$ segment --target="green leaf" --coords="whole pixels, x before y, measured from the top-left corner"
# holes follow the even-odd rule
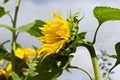
[[[4,59],[9,60],[10,60],[11,54],[4,48],[0,47],[0,60]]]
[[[120,42],[118,42],[117,44],[116,42],[115,48],[117,55],[117,59],[115,65],[111,68],[109,72],[111,72],[114,68],[120,64]]]
[[[120,42],[119,42],[115,45],[115,49],[117,54],[117,58],[116,65],[120,64]]]
[[[60,55],[54,56],[56,55],[51,55],[49,56],[42,61],[43,62],[38,62],[37,66],[36,67],[36,71],[34,72],[39,73],[38,75],[33,77],[29,77],[28,80],[39,80],[37,79],[42,80],[55,80],[62,74],[63,70],[67,68],[68,65],[70,65],[70,62],[73,57],[74,56],[64,56]]]
[[[101,50],[99,51],[103,54],[101,55],[107,56],[108,55],[107,51],[103,50]]]
[[[5,11],[4,7],[0,6],[0,19],[2,17],[6,14],[8,14],[8,11]]]
[[[9,0],[4,0],[4,4],[8,3]]]
[[[15,57],[15,63],[16,67],[15,65],[16,69],[21,70],[23,68],[28,68],[28,64],[25,62],[26,61],[17,57]],[[19,64],[18,65],[18,63],[19,63]],[[19,72],[18,71],[18,73],[19,73]]]
[[[35,23],[33,22],[34,23],[30,23],[19,27],[17,30],[21,32],[26,32],[33,27]]]
[[[115,55],[107,55],[112,58],[117,59],[117,56]]]
[[[99,7],[101,6],[97,7],[95,7],[94,10],[94,15],[97,19],[99,23],[100,24],[101,24],[107,21],[116,20],[120,20],[120,9],[108,7],[103,6]]]
[[[6,41],[2,43],[0,43],[0,60],[5,59],[6,60],[10,60],[11,55],[9,51],[4,47],[5,44],[9,42],[9,40]]]
[[[13,70],[12,73],[12,79],[15,80],[21,80],[21,78],[19,76],[18,74],[17,76],[17,72],[16,74]]]
[[[12,32],[16,31],[15,30],[14,28],[5,24],[0,24],[0,27],[3,27],[7,29]]]
[[[67,68],[70,64],[70,63],[74,56],[72,55],[71,55],[67,58],[69,59],[65,62],[67,63],[64,63],[62,69],[65,69],[69,71]],[[63,62],[64,62],[64,61],[63,60]]]
[[[106,52],[108,51],[102,50],[99,51],[101,52],[103,56],[107,56],[111,58],[117,59],[117,55],[110,55]]]
[[[42,35],[41,30],[40,31],[39,27],[44,27],[42,26],[46,23],[40,20],[36,20],[35,22],[25,25],[22,26],[17,29],[18,31],[22,32],[26,32],[33,36],[38,37]]]
[[[32,48],[37,51],[38,49],[38,47],[34,45],[32,45]]]
[[[1,43],[0,42],[0,47],[3,47],[5,44],[10,42],[10,40],[6,40],[8,41],[5,41]]]

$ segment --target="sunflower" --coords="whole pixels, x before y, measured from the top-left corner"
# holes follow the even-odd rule
[[[6,69],[4,70],[0,69],[0,80],[4,80],[8,79],[11,75],[12,69],[12,65],[10,61],[7,65]]]
[[[43,36],[37,38],[42,42],[43,42],[43,45],[38,49],[38,53],[41,60],[42,60],[48,56],[53,54],[57,54],[60,50],[60,49],[64,48],[65,43],[69,40],[70,36],[70,23],[66,20],[63,18],[62,14],[58,15],[56,15],[53,11],[51,12],[53,17],[55,20],[56,21],[46,20],[46,24],[39,28],[43,31],[42,32]]]
[[[17,48],[15,52],[15,56],[26,61],[26,62],[30,63],[30,55],[35,55],[36,54],[35,50],[33,50],[29,48],[22,48],[24,49],[20,48]]]

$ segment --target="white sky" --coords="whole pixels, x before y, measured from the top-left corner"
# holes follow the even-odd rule
[[[20,5],[20,10],[18,20],[18,26],[28,23],[32,22],[37,19],[45,20],[48,19],[52,19],[50,12],[50,10],[55,10],[53,11],[57,12],[61,11],[66,19],[67,17],[67,15],[71,9],[71,13],[80,12],[82,18],[83,15],[84,17],[84,19],[80,22],[79,27],[80,25],[79,32],[86,31],[88,32],[86,38],[87,40],[92,41],[94,32],[98,24],[96,19],[94,18],[92,10],[93,10],[95,6],[103,6],[101,5],[113,7],[120,8],[120,4],[119,6],[120,1],[118,0],[22,0],[21,7]],[[116,42],[120,41],[120,21],[115,21],[113,22],[107,22],[102,25],[98,33],[97,37],[97,41],[95,45],[97,48],[101,48],[107,50],[107,52],[111,53],[115,53],[114,46]],[[72,62],[73,65],[81,66],[85,68],[93,74],[90,58],[88,53],[86,49],[81,47],[79,48],[78,48],[73,61]],[[89,78],[83,73],[79,71],[75,70],[73,70],[71,74],[64,72],[62,76],[58,79],[61,80],[89,80]],[[18,42],[25,47],[31,46],[33,44],[37,46],[40,46],[41,44],[37,39],[28,35],[29,34],[22,33],[18,39]],[[0,42],[11,38],[11,33],[8,31],[2,28],[0,30]],[[14,8],[15,0],[10,0],[10,2],[9,3],[5,5],[6,9],[10,10],[12,15],[14,11]],[[120,70],[118,70],[120,66],[119,66],[115,69],[116,71],[116,73],[112,76],[113,78],[113,80],[120,80],[120,76],[116,74],[120,74]],[[6,16],[1,19],[0,20],[0,24],[1,22],[5,23],[10,24],[10,19],[9,21],[8,16]],[[0,5],[2,5],[2,0],[0,1]],[[8,44],[7,47],[10,47]],[[4,33],[4,37],[3,35]]]

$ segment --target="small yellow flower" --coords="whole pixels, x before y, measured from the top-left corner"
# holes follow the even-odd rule
[[[4,70],[0,70],[0,80],[6,80],[6,76],[4,75],[6,75],[6,71]]]
[[[12,65],[11,62],[9,62],[5,70],[0,70],[0,80],[5,80],[11,76],[12,69]]]
[[[42,34],[45,36],[38,37],[39,40],[44,43],[38,50],[38,52],[40,59],[43,59],[52,54],[56,54],[60,49],[64,47],[65,43],[69,40],[70,36],[70,26],[69,22],[64,19],[61,13],[60,16],[56,15],[53,11],[52,14],[52,15],[55,20],[56,21],[46,20],[46,24],[42,26],[44,27],[41,28],[40,26],[41,31],[42,29]]]
[[[35,55],[36,54],[35,50],[29,49],[31,48],[27,48],[21,49],[23,48],[17,48],[15,52],[15,56],[21,59],[23,59],[27,62],[29,63],[30,61],[30,55]]]
[[[6,77],[9,78],[7,77],[11,76],[12,69],[12,65],[11,62],[9,62],[6,68]]]

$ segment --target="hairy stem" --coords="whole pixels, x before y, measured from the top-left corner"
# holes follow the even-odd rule
[[[12,64],[12,68],[14,72],[15,69],[15,59],[14,52],[16,49],[16,32],[15,30],[12,34],[12,58],[11,56]],[[16,28],[17,16],[18,14],[20,2],[22,0],[16,0],[15,12],[14,17],[13,24],[12,22],[13,28],[17,29]]]
[[[85,45],[85,46],[88,50],[90,53],[93,66],[95,78],[95,80],[102,80],[100,78],[100,74],[98,62],[95,50],[92,44],[90,45]]]

